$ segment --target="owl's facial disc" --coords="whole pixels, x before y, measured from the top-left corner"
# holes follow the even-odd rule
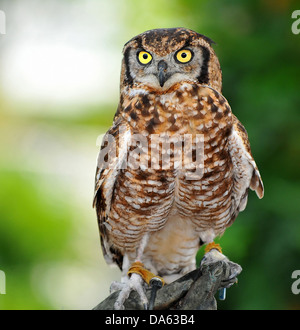
[[[133,81],[147,85],[153,88],[166,90],[177,83],[183,81],[187,81],[187,80],[195,82],[200,75],[203,61],[203,56],[201,48],[190,46],[191,47],[178,49],[170,52],[170,53],[161,55],[145,48],[131,49],[125,52],[125,63],[127,63],[128,72]]]

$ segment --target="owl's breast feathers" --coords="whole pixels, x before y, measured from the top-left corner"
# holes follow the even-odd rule
[[[135,87],[123,91],[113,126],[107,134],[116,135],[116,143],[113,148],[103,149],[102,155],[112,153],[112,149],[116,149],[117,158],[108,159],[109,167],[97,166],[95,200],[104,250],[110,249],[109,255],[115,262],[114,248],[131,250],[138,243],[146,231],[156,231],[164,227],[167,220],[174,215],[179,215],[193,223],[195,232],[200,232],[212,228],[216,234],[222,234],[246,205],[248,188],[256,191],[257,195],[261,198],[263,194],[263,187],[259,172],[251,153],[246,130],[232,113],[227,100],[218,92],[212,88],[188,82],[183,82],[162,93],[147,88]],[[120,169],[115,166],[127,163]],[[184,152],[185,148],[191,152]],[[175,146],[184,146],[179,149]],[[200,166],[196,168],[200,161]]]

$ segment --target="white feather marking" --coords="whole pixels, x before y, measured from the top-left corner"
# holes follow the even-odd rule
[[[137,95],[144,95],[148,94],[148,91],[144,89],[140,88],[141,89],[131,89],[129,93],[129,97],[135,97]]]
[[[110,175],[106,175],[106,180],[103,181],[104,188],[106,191],[106,213],[108,214],[110,210],[111,204],[111,199],[116,178],[118,174],[124,160],[126,156],[129,143],[130,143],[131,138],[131,134],[130,130],[126,130],[122,137],[122,143],[119,147],[119,155],[116,160],[113,164],[110,164]]]

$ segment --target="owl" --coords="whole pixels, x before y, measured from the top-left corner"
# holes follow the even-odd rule
[[[99,225],[102,250],[106,261],[118,265],[122,272],[122,281],[113,285],[120,292],[114,308],[121,309],[131,290],[136,290],[146,307],[148,303],[144,288],[153,278],[167,284],[196,268],[195,256],[201,245],[206,245],[206,260],[227,260],[219,245],[214,243],[215,238],[222,235],[246,206],[249,187],[262,199],[264,192],[261,176],[251,153],[247,132],[244,127],[232,112],[228,102],[222,94],[222,74],[218,58],[212,47],[213,42],[207,37],[186,28],[172,28],[146,31],[127,42],[124,47],[121,74],[119,104],[111,127],[104,136],[96,168],[94,203]]]

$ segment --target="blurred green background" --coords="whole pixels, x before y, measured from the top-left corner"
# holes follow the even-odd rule
[[[112,1],[100,0],[8,0],[0,2],[0,9],[6,14],[6,34],[0,35],[0,266],[6,277],[6,294],[0,294],[0,309],[91,309],[108,295],[110,281],[120,279],[120,271],[106,265],[101,254],[96,216],[92,207],[94,176],[100,137],[111,124],[118,101],[121,53],[124,43],[132,37],[148,29],[183,26],[208,36],[216,42],[215,49],[220,59],[223,72],[223,92],[234,112],[247,129],[253,152],[265,185],[265,197],[259,201],[254,193],[250,193],[248,207],[221,239],[224,253],[243,267],[238,284],[228,290],[226,302],[219,302],[219,309],[300,309],[300,296],[292,293],[292,272],[300,267],[300,37],[292,33],[292,12],[300,7],[300,2],[285,0],[168,0],[116,0]]]

